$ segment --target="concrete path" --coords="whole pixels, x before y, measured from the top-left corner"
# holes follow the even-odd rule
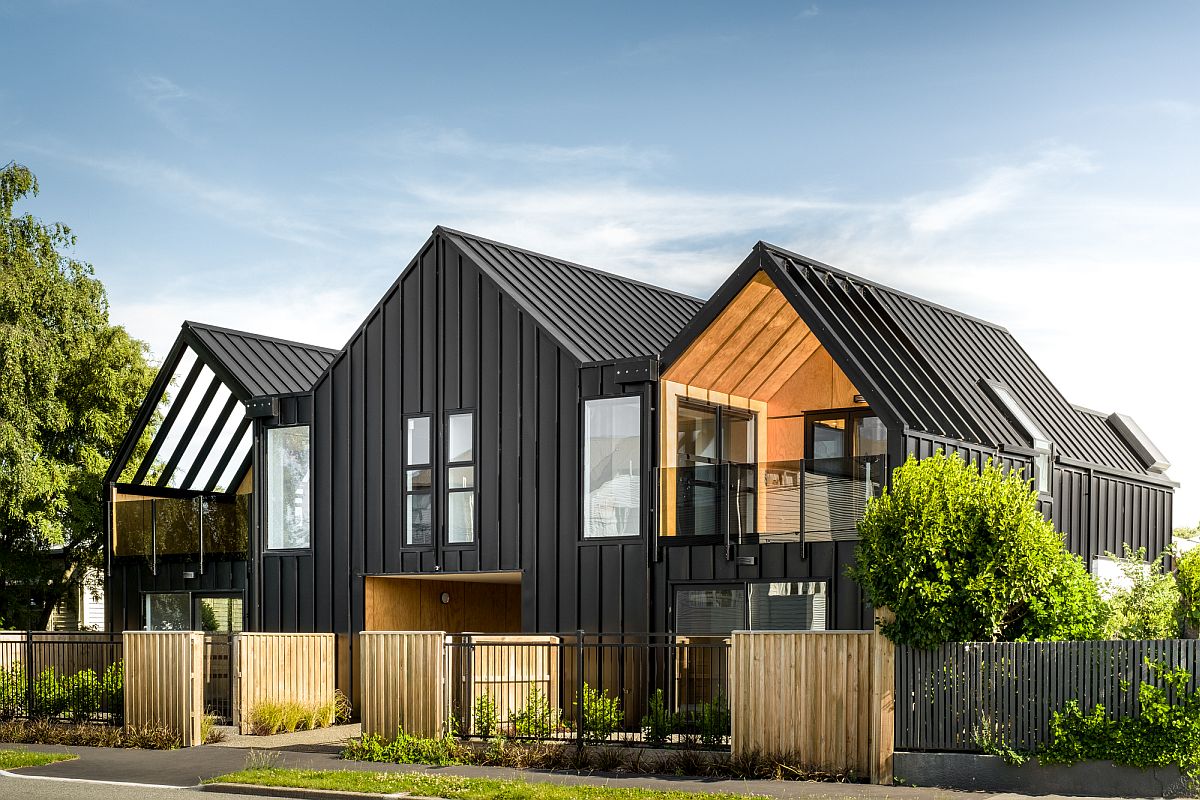
[[[224,735],[226,739],[208,746],[241,749],[295,749],[317,745],[343,747],[352,739],[358,738],[361,734],[361,723],[352,723],[290,733],[284,733],[268,736],[239,735],[236,728],[225,726],[218,728]]]
[[[853,798],[897,798],[901,800],[1011,800],[1023,796],[957,792],[938,789],[792,781],[748,781],[599,773],[585,774],[468,766],[434,767],[343,761],[337,756],[338,747],[303,744],[295,750],[273,751],[274,766],[307,769],[332,769],[383,772],[424,772],[471,777],[486,777],[576,785],[597,785],[705,792],[726,792],[786,800],[790,798],[845,800]],[[136,793],[142,798],[145,785],[182,788],[194,787],[205,779],[244,768],[249,760],[261,759],[259,752],[239,748],[207,746],[170,751],[153,751],[37,745],[2,744],[0,748],[73,753],[79,758],[38,767],[24,768],[13,774],[27,777],[0,776],[7,791],[0,791],[0,796],[34,796],[25,791],[45,791],[41,784],[50,783],[32,777],[141,784]],[[40,795],[48,797],[78,796],[73,789],[66,793]]]

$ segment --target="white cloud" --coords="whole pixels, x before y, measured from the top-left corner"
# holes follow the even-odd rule
[[[999,165],[989,170],[966,189],[953,192],[941,197],[922,197],[915,200],[910,224],[914,232],[935,234],[968,224],[1006,209],[1034,191],[1053,175],[1086,173],[1094,169],[1089,156],[1079,149],[1067,147],[1055,147],[1044,150],[1028,161],[1014,165]]]
[[[129,93],[142,109],[164,129],[181,140],[193,145],[203,143],[204,139],[199,129],[198,118],[213,111],[213,104],[202,95],[185,89],[167,77],[160,75],[144,75],[133,80],[128,88]]]

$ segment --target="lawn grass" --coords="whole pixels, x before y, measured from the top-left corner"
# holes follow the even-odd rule
[[[466,800],[641,800],[736,800],[749,796],[742,794],[689,792],[558,784],[517,780],[482,779],[420,773],[389,773],[336,770],[311,770],[271,768],[245,770],[213,778],[205,783],[242,783],[266,786],[304,788],[385,794],[405,792],[420,796]]]
[[[49,753],[0,749],[0,769],[6,770],[23,767],[39,766],[60,761],[74,759],[75,755],[62,753]]]

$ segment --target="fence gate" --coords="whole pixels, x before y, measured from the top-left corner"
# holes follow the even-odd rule
[[[755,751],[793,754],[806,766],[835,773],[852,773],[876,783],[890,783],[894,724],[893,718],[894,686],[893,645],[879,633],[870,631],[803,632],[735,632],[732,637],[730,709],[732,716],[732,747],[734,755]]]
[[[204,711],[206,715],[214,717],[218,725],[231,725],[233,718],[234,666],[234,633],[204,633]]]

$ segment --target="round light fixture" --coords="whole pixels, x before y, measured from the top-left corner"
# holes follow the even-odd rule
[[[442,592],[440,596],[440,600],[442,604],[448,604],[451,599],[449,592]]]

